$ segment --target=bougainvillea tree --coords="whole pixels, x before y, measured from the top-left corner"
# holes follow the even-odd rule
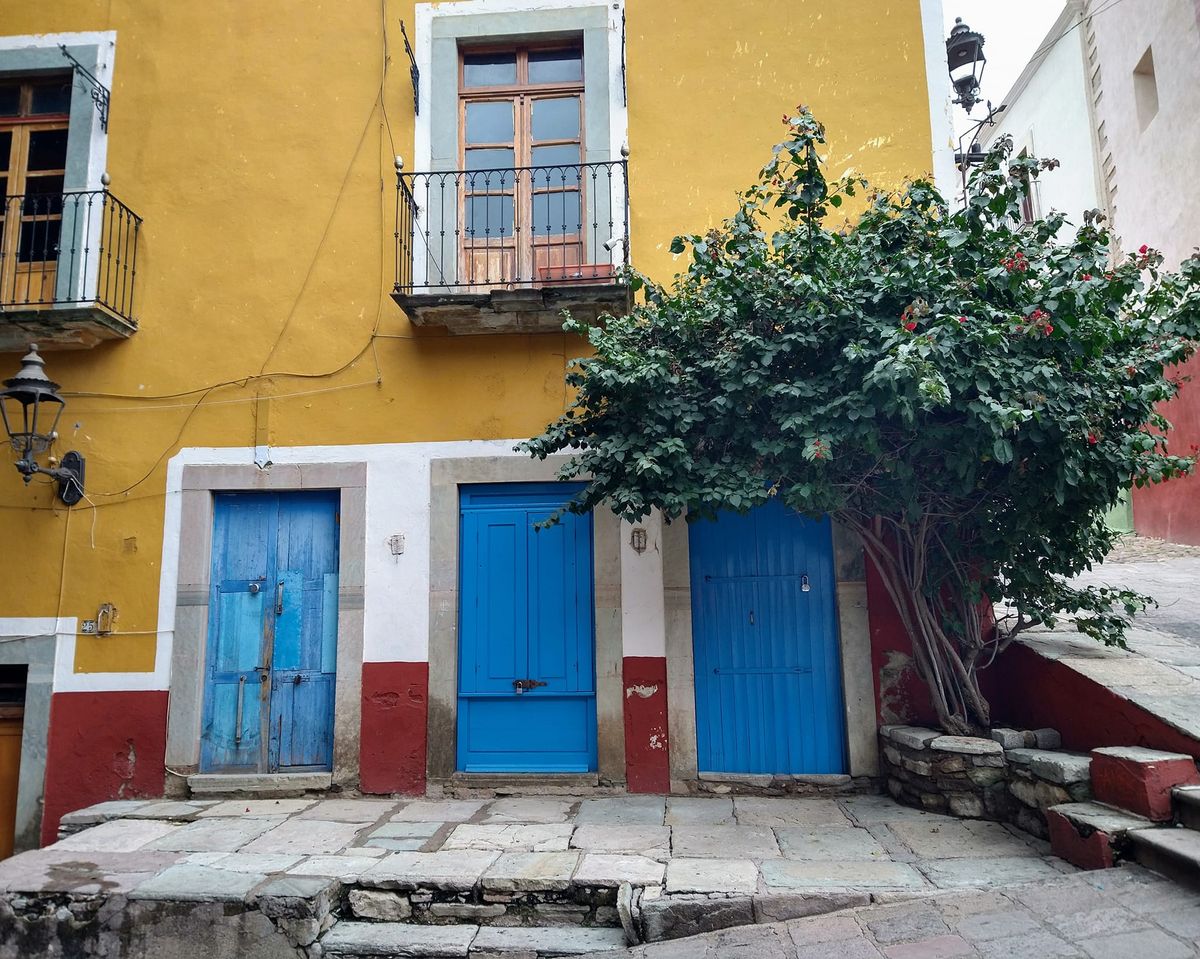
[[[572,453],[562,478],[592,477],[570,510],[605,506],[632,520],[659,508],[668,519],[710,517],[721,509],[746,510],[775,496],[805,515],[829,514],[859,534],[911,638],[917,666],[945,729],[962,732],[989,725],[989,705],[980,691],[978,672],[1023,629],[1068,617],[1084,633],[1106,643],[1122,643],[1128,617],[1147,601],[1131,591],[1074,586],[1070,578],[1106,555],[1114,540],[1102,517],[1130,486],[1162,481],[1191,471],[1195,458],[1169,454],[1158,405],[1178,392],[1170,368],[1192,355],[1200,329],[1200,259],[1164,272],[1160,255],[1145,246],[1128,258],[1113,257],[1112,238],[1098,213],[1089,213],[1065,241],[1061,214],[1025,223],[1021,207],[1033,181],[1054,162],[1014,156],[1003,143],[973,176],[964,208],[952,211],[930,182],[915,179],[896,192],[873,191],[861,178],[824,179],[820,157],[822,126],[803,108],[785,119],[787,136],[722,228],[674,240],[672,250],[686,258],[686,269],[666,289],[634,275],[645,298],[628,314],[591,326],[568,320],[566,327],[586,335],[594,353],[574,363],[568,378],[576,397],[564,415],[520,448],[533,456]],[[856,195],[866,210],[848,222],[839,208]]]

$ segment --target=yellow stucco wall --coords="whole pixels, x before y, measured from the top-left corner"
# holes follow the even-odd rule
[[[120,636],[78,640],[77,671],[152,670],[161,556],[166,461],[182,446],[249,446],[265,436],[273,446],[511,437],[533,434],[564,407],[563,363],[579,346],[561,334],[448,337],[413,329],[391,299],[394,184],[391,145],[378,98],[383,71],[382,21],[388,24],[392,61],[382,96],[397,152],[411,157],[414,113],[397,21],[415,22],[412,2],[352,0],[258,3],[230,0],[185,3],[144,0],[0,0],[0,30],[6,35],[115,29],[118,33],[108,151],[113,193],[145,218],[139,249],[136,336],[88,351],[46,354],[52,376],[74,395],[64,416],[61,447],[87,456],[89,504],[63,509],[47,484],[24,489],[15,470],[0,470],[1,616],[93,616],[102,601],[118,606]],[[734,192],[751,181],[780,132],[779,115],[804,101],[829,128],[832,173],[851,167],[885,185],[931,168],[931,144],[919,0],[628,0],[627,46],[633,262],[662,281],[676,270],[666,246],[675,233],[702,230],[732,210]],[[254,379],[261,371],[307,374]],[[6,376],[18,357],[0,356]]]

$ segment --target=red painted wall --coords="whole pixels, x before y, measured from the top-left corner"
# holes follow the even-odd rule
[[[1017,642],[981,674],[985,692],[994,707],[995,725],[1027,729],[1050,727],[1060,731],[1065,748],[1082,752],[1103,746],[1135,745],[1189,754],[1200,760],[1200,743],[1177,731],[1150,713],[1058,662],[1047,659]]]
[[[627,790],[634,793],[665,793],[670,792],[666,657],[624,657],[623,664],[625,741]]]
[[[936,725],[936,714],[931,705],[928,687],[917,673],[910,640],[894,604],[875,565],[868,556],[866,560],[866,580],[872,656],[872,664],[878,720],[881,724],[909,723],[920,725]]]
[[[164,691],[58,692],[52,696],[51,704],[42,835],[43,845],[55,841],[62,815],[105,800],[163,796],[168,693]]]
[[[1137,534],[1200,546],[1200,473],[1132,491],[1135,530]],[[1188,455],[1193,444],[1200,444],[1200,356],[1196,356],[1177,369],[1175,375],[1192,378],[1191,382],[1186,382],[1175,399],[1159,409],[1174,427],[1169,435],[1169,450],[1176,455]]]
[[[401,662],[375,663],[363,663],[360,757],[360,789],[366,793],[424,795],[426,790],[427,714],[428,694],[428,662]]]

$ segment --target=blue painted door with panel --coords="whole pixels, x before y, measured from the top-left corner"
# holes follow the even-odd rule
[[[202,771],[280,771],[327,770],[331,768],[336,649],[338,566],[338,494],[326,492],[277,493],[223,493],[214,497],[214,525],[205,700],[201,746]]]
[[[468,772],[583,772],[596,768],[594,634],[593,630],[592,516],[565,515],[556,526],[536,528],[580,488],[576,483],[469,485],[461,488],[460,533],[460,618],[458,728],[458,768]]]
[[[795,774],[840,773],[845,770],[845,735],[830,521],[805,519],[774,499],[746,513],[722,512],[716,520],[690,523],[689,535],[699,770],[712,772]]]

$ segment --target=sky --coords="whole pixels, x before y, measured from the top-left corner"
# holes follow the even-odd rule
[[[998,106],[1041,43],[1063,9],[1063,0],[943,0],[945,31],[947,37],[957,17],[984,36],[987,62],[980,96]],[[960,131],[971,121],[960,107],[954,107],[955,123]],[[979,120],[986,112],[982,104],[974,108],[972,116]]]

